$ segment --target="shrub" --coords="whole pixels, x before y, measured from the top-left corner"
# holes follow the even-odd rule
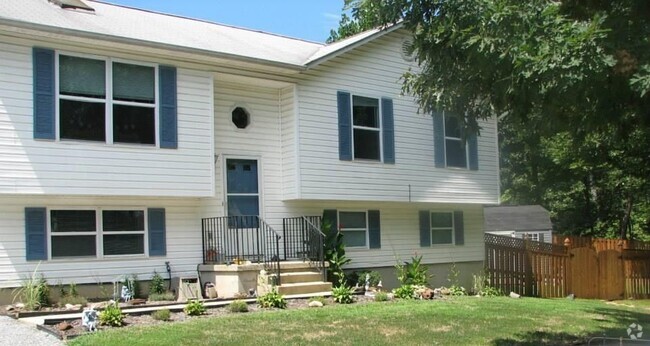
[[[46,280],[41,273],[40,279],[36,277],[38,266],[29,278],[23,281],[21,285],[18,289],[14,290],[13,297],[14,301],[18,300],[25,305],[26,310],[36,310],[49,304],[49,295],[50,291]]]
[[[478,294],[485,297],[489,297],[502,296],[503,294],[500,289],[490,286],[485,286]]]
[[[411,262],[406,261],[402,264],[398,263],[396,266],[397,277],[402,285],[415,285],[428,286],[428,280],[433,276],[428,274],[428,270],[425,266],[421,264],[422,256],[415,256],[411,258]]]
[[[319,302],[323,305],[327,305],[327,299],[324,298],[326,297],[320,296],[314,296],[316,297],[312,297],[307,301],[310,303],[314,301],[318,301]]]
[[[152,313],[151,315],[153,319],[160,321],[169,321],[171,316],[171,313],[169,309],[160,309],[162,310],[157,310]]]
[[[463,296],[467,295],[466,289],[464,287],[456,285],[452,285],[449,289],[450,295],[455,296]]]
[[[327,235],[324,241],[324,258],[329,264],[327,272],[328,274],[328,281],[340,284],[344,284],[346,280],[344,271],[343,270],[343,266],[344,266],[352,261],[346,256],[345,249],[345,245],[343,241],[343,236],[340,232],[332,230],[333,226],[328,222],[323,222],[321,226],[323,233]]]
[[[148,300],[151,301],[174,301],[175,299],[175,295],[171,292],[164,292],[162,293],[153,293],[149,295]]]
[[[100,312],[99,317],[100,324],[105,325],[116,327],[119,327],[123,325],[123,321],[124,317],[120,308],[117,303],[109,304],[104,310]]]
[[[415,297],[415,289],[413,285],[407,284],[405,284],[396,289],[395,288],[393,292],[396,298],[405,299],[414,299]]]
[[[241,300],[233,300],[228,307],[228,311],[235,313],[244,312],[248,312],[248,305],[245,301]]]
[[[349,304],[354,302],[353,293],[354,293],[354,289],[342,284],[338,286],[333,288],[332,289],[332,295],[335,302],[342,304]]]
[[[185,307],[184,306],[184,311],[187,315],[192,316],[198,316],[203,314],[207,311],[204,305],[201,301],[197,300],[189,300]]]
[[[258,297],[257,300],[258,305],[262,308],[278,308],[282,309],[286,308],[287,304],[286,300],[285,300],[284,296],[280,295],[274,286],[271,291],[263,295]]]
[[[165,293],[164,280],[161,275],[160,275],[155,270],[150,283],[150,296],[156,294],[160,295]]]
[[[76,283],[74,282],[70,282],[69,287],[69,289],[67,293],[68,296],[75,297],[79,296]],[[63,292],[65,292],[64,290]]]
[[[388,294],[385,292],[376,292],[374,298],[375,301],[377,302],[381,302],[388,301],[389,299]]]

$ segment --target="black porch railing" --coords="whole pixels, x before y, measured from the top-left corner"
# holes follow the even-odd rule
[[[295,259],[308,261],[322,273],[323,277],[323,281],[327,281],[327,275],[324,260],[324,244],[325,236],[320,229],[321,221],[321,216],[301,216],[303,217],[283,218],[283,227],[284,235],[283,239],[284,259]]]
[[[266,270],[276,275],[277,285],[280,285],[280,235],[259,216],[227,216],[223,217],[206,218],[202,219],[203,247],[203,264],[229,264],[241,261],[247,261],[264,264]]]

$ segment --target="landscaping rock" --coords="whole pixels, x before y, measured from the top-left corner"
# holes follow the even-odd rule
[[[111,303],[107,301],[103,301],[105,302],[99,302],[91,304],[90,305],[89,307],[94,310],[99,310],[104,309]]]
[[[15,310],[15,307],[12,305],[8,305],[5,307],[5,311],[10,312]]]
[[[16,305],[15,303],[15,308],[18,309],[24,309],[25,307],[26,306],[22,303],[17,303]]]
[[[309,302],[308,306],[312,308],[317,307],[323,307],[323,303],[322,303],[319,301],[312,301],[310,302]]]
[[[428,288],[423,291],[421,296],[423,300],[424,299],[429,300],[434,298],[435,293],[433,292],[435,291],[429,288]]]
[[[146,304],[146,300],[145,299],[135,298],[137,299],[133,299],[128,302],[129,305],[142,305]]]
[[[440,291],[441,294],[444,295],[450,295],[451,293],[451,291],[447,288],[441,288]]]
[[[73,327],[72,326],[72,325],[65,321],[62,322],[56,325],[56,328],[61,331],[65,331]]]
[[[574,300],[575,299],[575,295],[573,294],[571,294],[566,297],[566,298],[570,300]]]
[[[76,305],[70,304],[66,304],[65,306],[65,310],[71,311],[76,310],[80,310],[81,308],[81,304],[74,304]]]
[[[510,295],[508,295],[512,298],[520,298],[520,295],[514,292],[510,292]]]

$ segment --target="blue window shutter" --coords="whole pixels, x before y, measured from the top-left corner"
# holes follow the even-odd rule
[[[420,236],[420,247],[431,247],[431,218],[429,210],[423,210],[419,212]]]
[[[149,248],[149,256],[166,256],[166,220],[165,209],[161,208],[148,208],[148,226]]]
[[[329,209],[331,210],[324,210],[322,220],[323,225],[328,225],[331,227],[328,229],[323,229],[323,231],[327,236],[338,233],[338,215],[337,210]]]
[[[374,249],[381,248],[380,211],[378,210],[368,210],[368,218],[369,240],[369,248]]]
[[[473,133],[474,134],[469,135],[467,141],[468,148],[469,152],[469,166],[470,170],[477,170],[479,169],[478,162],[478,147],[477,134]]]
[[[25,208],[25,226],[26,248],[26,260],[30,261],[35,260],[47,260],[47,237],[46,224],[47,220],[46,213],[46,208]]]
[[[393,103],[392,99],[388,98],[381,98],[382,106],[382,124],[383,142],[383,146],[384,162],[390,164],[395,164],[395,151],[394,128],[394,118]]]
[[[53,50],[35,47],[33,50],[33,110],[34,114],[33,123],[33,137],[36,139],[55,139],[55,55]]]
[[[461,211],[454,211],[453,215],[454,219],[454,227],[455,241],[455,245],[463,245],[464,243],[464,227],[463,212]]]
[[[351,100],[350,93],[339,91],[337,93],[338,117],[339,151],[339,156],[340,160],[348,161],[352,160],[352,138],[351,105]]]
[[[160,118],[159,124],[160,130],[160,147],[174,149],[178,147],[177,103],[177,72],[175,67],[171,66],[159,66],[159,86],[160,108],[159,114]]]
[[[444,118],[442,113],[434,113],[433,118],[434,150],[434,157],[435,167],[440,168],[446,167],[445,153],[444,124]]]

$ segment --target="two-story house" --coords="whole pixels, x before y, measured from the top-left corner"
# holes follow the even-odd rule
[[[410,68],[419,68],[402,49],[409,34],[398,26],[371,31],[328,45],[186,18],[88,0],[80,8],[77,1],[9,0],[0,2],[0,288],[16,287],[37,268],[52,283],[96,284],[130,273],[147,280],[155,270],[165,274],[165,261],[170,264],[174,276],[196,275],[197,265],[215,260],[232,261],[227,250],[242,246],[240,240],[270,260],[285,260],[292,247],[291,222],[303,216],[322,216],[343,234],[351,269],[368,267],[383,272],[385,282],[395,282],[393,265],[418,253],[443,285],[450,262],[455,262],[465,277],[483,269],[483,205],[497,204],[499,194],[496,120],[481,122],[481,136],[470,136],[465,144],[454,116],[442,114],[419,114],[413,97],[401,95],[401,75]],[[246,240],[215,234],[246,228],[262,232]]]

